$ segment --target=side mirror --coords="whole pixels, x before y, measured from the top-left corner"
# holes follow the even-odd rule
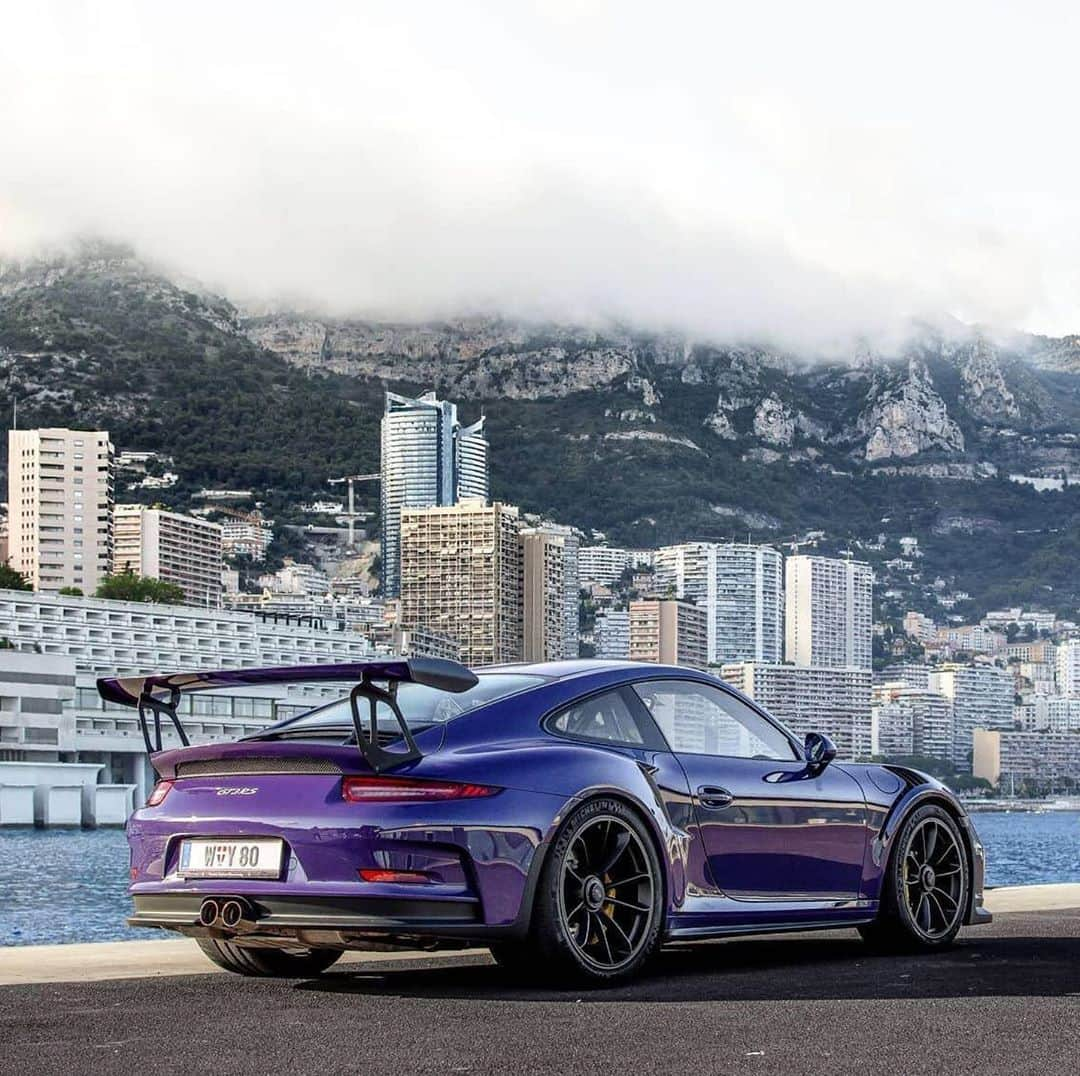
[[[814,773],[820,773],[837,756],[837,749],[834,743],[825,735],[817,732],[810,732],[805,737],[804,746],[806,759],[809,769]]]

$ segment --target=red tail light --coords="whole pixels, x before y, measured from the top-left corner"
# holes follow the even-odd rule
[[[378,776],[344,777],[342,784],[342,794],[344,801],[352,803],[383,802],[431,802],[485,797],[499,792],[498,788],[477,784]]]
[[[393,883],[422,884],[430,881],[429,877],[425,872],[415,871],[384,869],[361,869],[357,872],[362,881],[373,883]]]
[[[173,780],[160,780],[154,787],[146,803],[146,807],[155,807],[161,804],[165,799],[173,785]]]

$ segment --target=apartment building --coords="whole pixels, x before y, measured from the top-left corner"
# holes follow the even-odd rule
[[[744,662],[722,666],[722,677],[784,723],[801,738],[809,731],[820,731],[834,740],[841,758],[854,759],[869,757],[872,747],[871,672],[861,668],[815,667]]]
[[[434,391],[412,398],[387,392],[381,427],[381,510],[382,596],[398,597],[401,586],[401,513],[406,509],[451,506],[464,499],[487,501],[489,494],[489,447],[484,435],[484,418],[469,426],[459,424],[456,404],[438,400]]]
[[[783,658],[784,621],[784,588],[783,559],[780,553],[770,547],[743,543],[694,542],[660,548],[655,555],[655,593],[690,600],[704,610],[707,618],[708,660],[711,665],[747,660],[778,662]]]
[[[227,519],[221,524],[223,553],[227,556],[245,556],[257,563],[265,560],[267,551],[273,540],[273,522],[254,513],[248,516]]]
[[[1014,789],[1017,782],[1030,781],[1047,788],[1062,780],[1080,781],[1080,734],[1073,732],[1041,732],[975,729],[973,740],[973,775],[1008,790]]]
[[[113,466],[114,450],[108,432],[47,428],[8,431],[8,500],[9,510],[8,559],[11,567],[23,575],[36,591],[58,591],[63,588],[78,588],[90,594],[109,571],[112,559]]]
[[[969,770],[974,729],[1007,730],[1013,727],[1014,688],[1012,675],[1007,671],[990,665],[963,665],[950,663],[933,668],[929,678],[930,690],[948,699],[952,706],[953,717],[952,736],[952,763],[957,769]]]
[[[1014,707],[1014,723],[1027,731],[1080,732],[1080,697],[1045,695],[1029,695]]]
[[[1058,645],[1055,660],[1057,692],[1061,695],[1071,697],[1080,697],[1080,638],[1067,639]]]
[[[523,556],[518,508],[473,498],[455,506],[400,509],[401,623],[423,628],[455,640],[461,649],[461,660],[468,665],[483,665],[523,659]]]
[[[951,761],[952,755],[951,741],[953,718],[951,702],[943,696],[924,687],[913,686],[901,680],[875,684],[872,690],[871,704],[878,737],[873,753],[883,755],[895,754],[914,755]],[[896,740],[894,736],[902,736],[903,740]]]
[[[870,669],[872,664],[872,571],[868,564],[846,559],[841,560],[809,555],[788,556],[785,566],[785,652],[788,661],[800,666]]]
[[[608,609],[596,613],[594,633],[595,658],[609,660],[628,660],[630,653],[630,636],[629,609]]]
[[[629,650],[630,660],[685,666],[702,669],[707,666],[707,624],[705,611],[689,602],[671,599],[646,599],[631,602],[628,610]]]
[[[114,516],[114,541],[112,571],[117,574],[128,571],[182,587],[187,604],[216,608],[221,602],[223,558],[221,526],[206,520],[135,504],[116,505]]]
[[[524,653],[526,661],[574,659],[578,656],[579,630],[579,612],[578,539],[571,528],[555,524],[546,524],[540,527],[521,530],[523,553],[523,577]]]

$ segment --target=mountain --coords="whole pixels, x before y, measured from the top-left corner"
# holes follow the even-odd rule
[[[1080,479],[1080,338],[1015,337],[1003,342],[976,330],[919,330],[898,355],[881,355],[863,347],[840,361],[611,326],[534,325],[482,317],[418,325],[335,320],[297,312],[246,313],[226,299],[147,265],[123,248],[97,242],[70,256],[0,265],[0,407],[18,399],[20,424],[101,425],[121,448],[157,449],[172,456],[182,480],[168,496],[181,509],[206,484],[255,489],[278,520],[298,519],[297,503],[326,489],[327,476],[376,469],[382,391],[435,389],[460,403],[467,419],[484,410],[492,447],[495,495],[627,544],[648,545],[691,537],[753,536],[775,542],[809,530],[826,531],[824,548],[853,547],[880,565],[881,590],[917,607],[933,600],[927,586],[937,575],[973,596],[975,606],[1033,601],[1075,611],[1080,599],[1080,484],[1049,493],[1007,480],[1009,474]],[[896,551],[875,550],[879,533],[918,536],[926,557],[913,572],[885,568]]]

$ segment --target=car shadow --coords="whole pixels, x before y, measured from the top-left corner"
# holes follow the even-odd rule
[[[1080,937],[1043,936],[1036,933],[981,937],[973,931],[946,952],[912,955],[875,955],[856,935],[782,936],[705,943],[662,951],[640,977],[626,984],[608,988],[571,987],[564,989],[534,985],[509,974],[483,955],[443,967],[347,967],[295,985],[296,989],[315,992],[427,998],[513,1000],[527,1002],[578,1000],[585,1002],[651,1002],[939,998],[1013,996],[1057,996],[1080,991]]]

